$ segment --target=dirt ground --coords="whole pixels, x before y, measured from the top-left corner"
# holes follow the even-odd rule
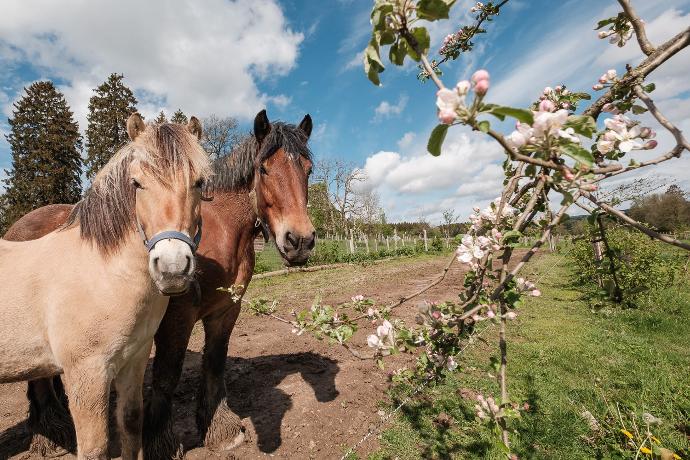
[[[386,371],[380,370],[373,361],[357,359],[343,347],[319,341],[309,334],[295,336],[288,325],[269,318],[252,316],[244,311],[231,337],[226,376],[230,407],[244,420],[250,439],[232,453],[215,455],[199,445],[194,422],[196,383],[199,377],[203,332],[198,323],[188,348],[183,374],[174,399],[175,430],[187,449],[187,458],[290,458],[339,458],[382,418],[383,413],[376,403],[386,399],[387,372],[410,357],[401,357],[389,363]],[[385,305],[426,285],[440,274],[450,256],[439,256],[389,261],[371,266],[353,266],[310,273],[301,273],[253,281],[245,298],[261,297],[279,300],[278,314],[288,318],[291,311],[308,308],[316,296],[324,303],[334,305],[349,301],[351,295],[362,294]],[[25,424],[27,406],[24,383],[0,385],[0,458],[31,459],[27,451],[29,439]],[[416,303],[422,299],[433,300],[455,299],[462,277],[461,266],[454,264],[445,280],[420,297],[397,309],[395,316],[411,321],[416,313]],[[366,353],[366,336],[372,329],[363,321],[351,344]],[[373,436],[356,451],[360,456],[377,449],[377,437]]]

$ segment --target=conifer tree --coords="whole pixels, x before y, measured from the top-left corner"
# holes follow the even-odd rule
[[[186,115],[180,110],[182,109],[178,109],[173,115],[171,119],[171,123],[183,124],[187,124],[188,123],[188,119]]]
[[[25,88],[25,95],[15,103],[12,116],[8,121],[11,132],[5,136],[12,150],[12,170],[5,170],[8,177],[2,180],[7,188],[2,198],[3,217],[0,225],[3,231],[24,214],[36,208],[53,203],[74,203],[81,198],[81,181],[82,161],[81,157],[82,141],[78,126],[64,97],[50,81],[39,81]]]
[[[158,124],[167,123],[168,121],[165,114],[163,110],[162,109],[157,118],[153,121]]]
[[[86,174],[90,181],[100,169],[108,162],[115,152],[127,142],[128,138],[126,127],[126,122],[130,114],[136,111],[137,101],[132,91],[123,84],[123,75],[112,73],[104,83],[94,89],[95,94],[91,97],[89,103],[88,126],[86,132],[86,139],[87,157],[85,162],[87,167]]]

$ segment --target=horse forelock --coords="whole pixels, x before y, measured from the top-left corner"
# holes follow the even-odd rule
[[[269,134],[265,137],[259,151],[256,139],[253,135],[248,137],[228,154],[217,159],[213,164],[214,174],[214,188],[223,191],[233,191],[248,188],[253,180],[256,160],[261,163],[282,149],[288,157],[294,161],[298,161],[300,156],[312,160],[312,154],[307,142],[309,137],[297,126],[281,122],[272,122]]]
[[[116,251],[125,240],[128,232],[135,229],[135,188],[131,185],[130,165],[137,160],[143,172],[165,186],[170,187],[181,179],[187,184],[197,178],[208,179],[213,175],[208,156],[183,125],[166,124],[148,124],[146,129],[133,141],[123,146],[99,172],[81,201],[76,204],[63,228],[67,228],[79,223],[82,238],[93,243],[103,252],[107,254]]]

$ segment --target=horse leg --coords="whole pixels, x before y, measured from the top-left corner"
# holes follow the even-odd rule
[[[205,342],[201,380],[197,400],[197,428],[207,447],[213,450],[230,450],[241,444],[244,440],[244,428],[239,417],[227,405],[224,375],[229,338],[239,313],[239,305],[233,305],[230,309],[225,311],[223,315],[210,318],[204,318]]]
[[[155,336],[156,349],[152,371],[152,387],[150,396],[146,400],[144,414],[144,424],[143,439],[145,456],[146,460],[167,460],[182,456],[182,448],[173,431],[172,408],[172,401],[175,389],[181,376],[183,364],[187,347],[196,319],[195,313],[192,308],[179,308],[171,302]]]
[[[108,460],[108,417],[109,393],[111,380],[101,363],[92,362],[80,363],[74,367],[65,368],[65,390],[70,402],[70,409],[74,422],[77,441],[77,460]]]
[[[45,457],[58,457],[74,451],[76,447],[76,442],[73,423],[67,407],[67,400],[59,375],[52,378],[40,379],[28,382],[27,396],[30,402],[29,409],[28,425],[32,433],[32,440],[29,450],[33,453]]]
[[[131,361],[120,371],[115,379],[115,386],[117,393],[117,418],[121,442],[121,460],[143,460],[142,443],[143,401],[143,379],[151,347],[151,342],[136,355],[132,357]]]

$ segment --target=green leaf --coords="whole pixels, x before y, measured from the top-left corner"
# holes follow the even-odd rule
[[[446,135],[449,125],[439,124],[433,130],[428,141],[427,150],[434,156],[439,156],[441,152],[441,148],[445,139]]]
[[[364,64],[364,69],[370,81],[377,86],[380,86],[379,74],[385,69],[380,59],[378,48],[375,44],[373,38],[371,44],[365,49]]]
[[[405,41],[400,40],[391,46],[389,52],[389,58],[392,63],[399,66],[403,66],[405,56],[407,55],[407,48],[406,50],[407,45]]]
[[[569,192],[565,191],[561,191],[562,196],[563,194],[563,199],[560,204],[561,204],[561,206],[569,205],[573,203],[574,199],[573,195]]]
[[[650,93],[654,91],[656,87],[655,84],[656,83],[650,83],[646,85],[643,88],[645,92]]]
[[[585,149],[578,145],[574,144],[567,144],[562,146],[562,152],[566,155],[572,158],[581,163],[591,167],[594,161],[594,158],[591,152]]]
[[[428,31],[423,27],[418,27],[413,29],[412,29],[411,33],[415,39],[420,50],[422,54],[427,54],[430,46],[430,37]],[[421,59],[420,55],[413,49],[412,45],[408,43],[408,54],[413,60],[418,61]]]
[[[572,127],[575,132],[586,137],[591,138],[597,130],[596,123],[591,116],[577,115],[572,115],[568,117],[564,127]]]
[[[615,22],[616,18],[614,17],[598,21],[596,28],[593,30],[597,30],[607,25]]]
[[[502,240],[505,244],[514,243],[518,242],[520,237],[524,235],[520,232],[516,230],[509,230],[503,234],[503,236]]]
[[[392,13],[394,8],[392,4],[377,4],[373,9],[371,15],[371,22],[372,26],[375,31],[382,31],[386,29],[386,23],[385,19],[388,14]]]
[[[632,108],[632,112],[637,115],[647,112],[647,108],[643,107],[639,105],[633,105]]]
[[[378,41],[381,46],[390,45],[394,43],[396,39],[396,35],[391,31],[387,30],[382,32],[378,35]]]
[[[490,128],[490,124],[488,121],[484,120],[483,120],[478,123],[478,129],[482,132],[487,134]]]
[[[433,21],[440,19],[448,19],[450,9],[456,0],[420,0],[417,6],[417,17],[424,20]]]
[[[529,110],[502,106],[497,106],[492,108],[489,112],[491,114],[502,120],[507,116],[514,118],[521,122],[531,125],[534,123],[533,113]]]

